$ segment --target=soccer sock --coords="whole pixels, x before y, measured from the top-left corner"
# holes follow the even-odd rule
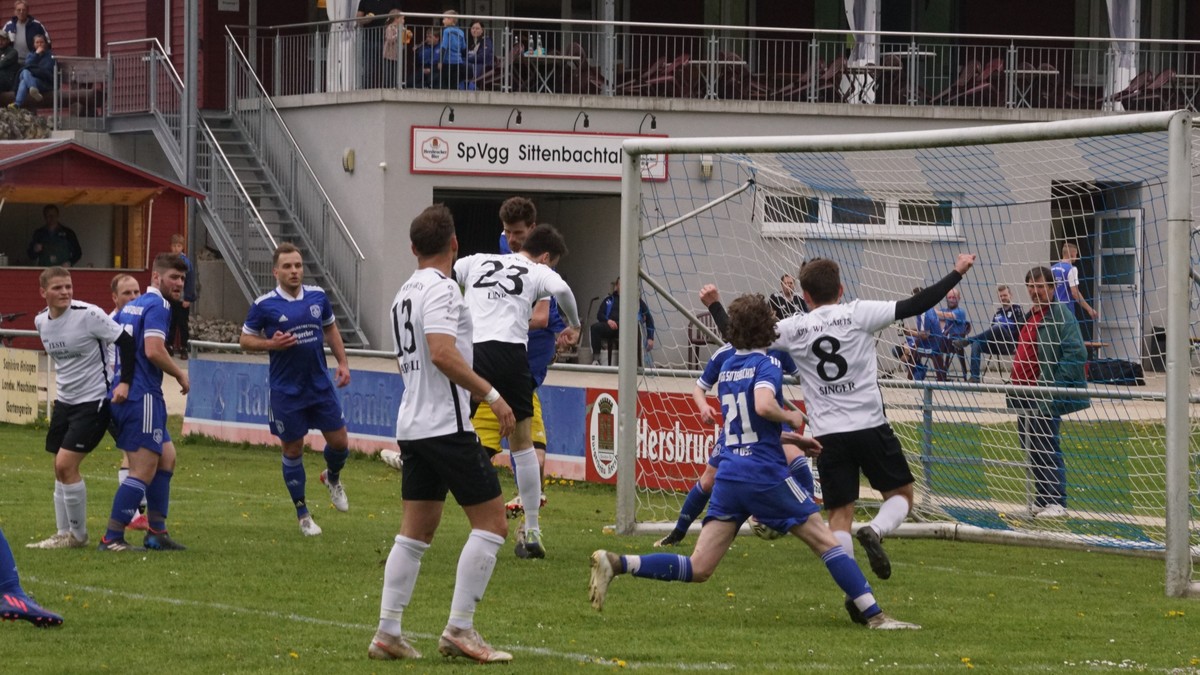
[[[20,585],[16,565],[9,545],[1,529],[0,532],[0,593],[12,593],[25,595]]]
[[[904,497],[897,495],[886,500],[881,506],[875,518],[869,523],[879,534],[881,538],[896,530],[909,514],[909,503]]]
[[[535,449],[531,446],[527,448],[513,451],[511,455],[515,478],[524,511],[526,531],[539,529],[539,514],[541,494],[541,473]]]
[[[673,533],[681,537],[685,535],[690,526],[700,515],[706,506],[711,495],[703,490],[698,481],[688,493],[682,506]]]
[[[129,476],[122,482],[113,498],[113,505],[109,523],[103,539],[109,541],[123,539],[125,529],[131,520],[146,492],[146,484],[133,476]]]
[[[327,480],[330,485],[340,482],[340,472],[343,468],[349,456],[349,450],[345,448],[341,449],[336,449],[328,445],[324,449],[323,454],[327,468]]]
[[[638,556],[634,555],[621,557],[622,564],[626,572],[634,576],[665,581],[673,581],[692,582],[692,565],[690,557],[676,554],[660,553]]]
[[[283,455],[282,462],[282,471],[285,484],[296,509],[297,518],[303,518],[309,514],[305,499],[305,493],[306,475],[302,458],[290,458]]]
[[[808,458],[802,455],[792,460],[789,464],[789,473],[809,495],[811,497],[814,493],[814,479]]]
[[[87,497],[85,481],[81,479],[78,483],[70,484],[62,484],[63,501],[70,532],[80,541],[87,540],[87,521],[86,517],[87,507]]]
[[[69,523],[64,498],[64,485],[56,479],[54,491],[54,501],[57,533],[65,533],[69,531]]]
[[[401,634],[401,621],[403,612],[410,600],[420,568],[423,554],[429,548],[429,544],[397,534],[385,565],[385,573],[378,630],[390,635],[397,636]]]
[[[873,616],[881,611],[876,603],[870,587],[861,570],[852,558],[846,554],[842,546],[835,546],[821,555],[822,559],[834,580],[849,598],[853,599],[855,605],[862,613],[865,618]]]
[[[850,532],[838,530],[833,530],[832,533],[834,537],[842,548],[844,553],[853,560],[855,556],[854,555],[853,537]]]
[[[166,532],[166,522],[168,514],[170,483],[173,472],[159,469],[146,490],[147,510],[147,517],[150,530],[156,532]]]
[[[496,555],[504,541],[504,537],[484,530],[473,529],[460,555],[448,625],[467,630],[473,626],[473,617],[477,604],[482,598],[492,575],[496,561]]]
[[[129,468],[118,468],[118,484],[122,483],[129,474]],[[146,508],[146,501],[144,497],[138,509],[140,513],[144,513]]]

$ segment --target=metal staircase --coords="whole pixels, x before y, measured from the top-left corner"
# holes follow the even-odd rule
[[[238,50],[231,48],[230,85],[227,111],[200,112],[197,137],[196,189],[207,195],[198,208],[200,218],[248,301],[275,287],[271,259],[278,242],[289,241],[300,249],[305,259],[305,283],[323,286],[332,304],[343,340],[348,347],[369,347],[361,325],[359,299],[362,254],[279,115]],[[182,182],[185,178],[184,137],[179,111],[184,102],[182,81],[155,40],[148,52],[112,55],[110,65],[109,131],[144,130],[148,112],[152,130]]]

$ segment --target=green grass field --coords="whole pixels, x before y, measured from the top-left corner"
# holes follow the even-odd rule
[[[962,672],[967,670],[1040,672],[1132,670],[1200,673],[1200,603],[1163,597],[1163,561],[1107,554],[902,539],[888,541],[895,571],[888,582],[868,577],[884,610],[926,627],[920,632],[872,633],[848,621],[839,592],[818,560],[798,541],[739,538],[714,579],[703,585],[670,584],[623,577],[614,582],[604,614],[596,614],[587,603],[588,554],[595,548],[648,553],[653,537],[617,538],[602,531],[613,520],[614,492],[607,487],[555,482],[548,487],[549,505],[543,513],[549,558],[519,561],[506,543],[476,620],[486,638],[517,656],[511,668],[544,672],[767,670]],[[400,476],[375,459],[351,461],[343,474],[352,511],[335,513],[315,479],[321,458],[308,458],[310,502],[325,534],[312,540],[301,537],[280,479],[278,452],[275,448],[239,447],[192,439],[180,442],[170,522],[173,535],[191,549],[182,553],[103,554],[93,550],[45,551],[24,549],[24,545],[53,533],[52,460],[42,449],[44,430],[0,425],[0,523],[13,546],[25,589],[67,619],[62,629],[38,630],[25,623],[0,625],[0,673],[161,672],[183,673],[256,672],[455,672],[477,667],[436,655],[436,637],[446,622],[458,553],[468,531],[460,511],[451,508],[428,554],[403,625],[426,657],[422,662],[369,662],[365,652],[377,620],[383,563],[398,525]],[[83,464],[89,491],[89,530],[95,542],[102,533],[116,485],[117,452],[103,446]],[[506,492],[513,492],[511,477],[503,476]]]

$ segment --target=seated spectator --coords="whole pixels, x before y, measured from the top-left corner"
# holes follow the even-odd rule
[[[440,84],[440,72],[439,67],[441,62],[440,35],[436,28],[425,28],[424,43],[416,49],[414,61],[417,72],[417,78],[413,83],[415,87],[430,88],[438,88]]]
[[[798,314],[807,313],[807,308],[801,296],[795,293],[795,278],[788,274],[784,274],[780,281],[780,292],[771,294],[769,302],[775,313],[777,321]]]
[[[960,349],[971,348],[969,382],[980,383],[980,373],[983,354],[1010,355],[1014,353],[1021,325],[1024,317],[1021,307],[1013,303],[1011,291],[1007,285],[999,285],[997,289],[999,305],[993,317],[989,328],[973,336],[955,339],[953,344]]]
[[[604,340],[617,340],[619,332],[620,278],[614,282],[614,289],[601,304],[597,316],[597,320],[590,328],[592,356],[592,365],[600,365],[600,349]],[[653,319],[645,302],[639,298],[638,320],[639,326],[644,327],[645,333],[645,347],[647,351],[652,350],[654,345],[655,328]]]
[[[960,305],[961,299],[960,291],[956,288],[947,293],[946,300],[946,309],[937,311],[938,318],[942,321],[942,329],[943,337],[938,346],[948,369],[954,354],[952,346],[953,341],[965,337],[970,329],[970,324],[965,311]],[[967,376],[965,358],[962,362],[964,380]]]
[[[15,102],[9,105],[10,109],[23,107],[28,97],[39,103],[44,99],[42,91],[50,91],[53,86],[55,60],[52,54],[49,42],[44,35],[39,35],[34,38],[35,51],[31,52],[26,59],[23,70],[19,73],[17,90]]]
[[[487,35],[481,21],[475,21],[471,23],[467,49],[468,79],[473,81],[495,66],[493,40]]]
[[[21,62],[17,51],[13,43],[13,35],[6,31],[0,31],[0,92],[6,92],[15,91],[21,66]]]
[[[938,381],[945,381],[946,377],[945,361],[942,355],[944,338],[941,325],[936,308],[931,308],[923,314],[916,316],[916,328],[901,327],[903,334],[908,338],[906,348],[902,355],[902,359],[909,368],[909,379],[923,381],[927,372],[927,368],[924,362],[926,355],[932,359]],[[913,295],[919,293],[922,289],[918,287],[913,289]]]
[[[48,203],[43,209],[44,225],[35,230],[27,250],[28,256],[36,265],[42,267],[55,266],[70,267],[78,263],[82,256],[82,251],[75,232],[68,227],[59,222],[59,211],[57,206]]]

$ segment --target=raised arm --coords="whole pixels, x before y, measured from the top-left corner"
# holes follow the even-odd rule
[[[896,302],[895,319],[901,320],[921,314],[936,306],[947,293],[959,283],[975,262],[976,256],[972,254],[959,254],[954,270],[937,282],[911,297]]]

